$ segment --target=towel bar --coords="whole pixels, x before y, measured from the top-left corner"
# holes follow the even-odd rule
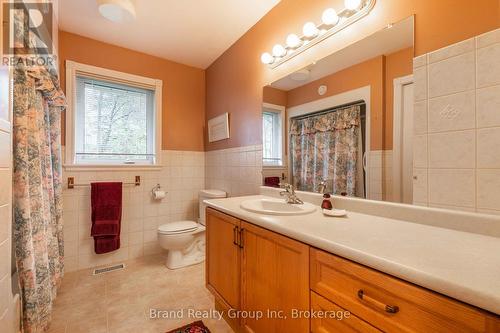
[[[67,188],[69,189],[73,189],[76,187],[90,186],[90,184],[75,184],[74,177],[68,177],[67,182]],[[141,177],[139,176],[135,176],[135,182],[125,183],[122,184],[125,185],[129,185],[140,186],[141,184]]]

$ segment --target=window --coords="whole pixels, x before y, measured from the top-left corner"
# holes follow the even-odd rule
[[[72,86],[74,100],[71,104],[69,127],[73,129],[67,136],[67,152],[70,158],[66,164],[84,166],[151,165],[158,164],[161,138],[160,134],[161,88],[161,81],[152,80],[89,66],[72,63],[68,80]]]
[[[283,111],[274,109],[269,107],[264,107],[263,114],[263,166],[283,166]]]

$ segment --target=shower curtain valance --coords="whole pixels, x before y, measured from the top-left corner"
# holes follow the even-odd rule
[[[318,132],[323,132],[346,129],[360,126],[360,108],[355,106],[347,107],[347,108],[321,115],[311,116],[311,117],[298,120],[294,119],[291,120],[290,131],[290,135],[303,135],[314,134]]]

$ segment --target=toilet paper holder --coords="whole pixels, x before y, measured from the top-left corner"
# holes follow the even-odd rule
[[[151,193],[151,194],[154,199],[155,195],[155,192],[161,190],[161,186],[162,185],[158,184],[152,188]],[[167,192],[165,191],[165,193],[169,193]]]

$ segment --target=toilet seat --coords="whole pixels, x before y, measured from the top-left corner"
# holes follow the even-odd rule
[[[197,222],[192,221],[175,221],[177,222],[167,223],[162,225],[158,227],[158,233],[161,234],[180,234],[187,233],[195,231],[199,227]]]

